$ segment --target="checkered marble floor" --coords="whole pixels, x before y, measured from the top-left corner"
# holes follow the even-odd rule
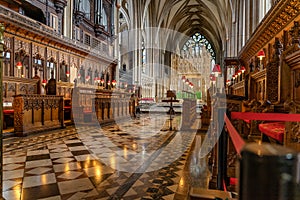
[[[204,164],[200,171],[193,165],[196,156],[193,146],[198,136],[195,131],[179,131],[180,118],[173,118],[173,130],[168,129],[169,124],[167,115],[152,115],[142,114],[140,118],[119,122],[105,127],[84,125],[67,127],[66,129],[31,135],[24,138],[9,138],[4,140],[3,154],[3,197],[7,200],[31,200],[35,199],[54,200],[103,199],[122,199],[126,200],[141,199],[186,199],[190,185],[199,184],[199,177],[203,176],[201,179],[205,187],[209,173]],[[197,121],[194,126],[195,130],[199,128]]]

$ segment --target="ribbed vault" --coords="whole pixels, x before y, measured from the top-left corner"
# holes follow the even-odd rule
[[[175,50],[177,47],[181,48],[188,38],[197,32],[198,32],[205,36],[212,45],[217,55],[217,61],[221,59],[220,56],[224,48],[225,42],[229,34],[226,30],[230,30],[230,27],[232,19],[232,0],[144,0],[145,6],[144,14],[149,13],[152,20],[151,24],[156,27],[174,30],[169,32],[166,36],[165,45],[170,47]],[[143,15],[142,20],[147,19]],[[182,34],[176,34],[176,32],[180,32]]]

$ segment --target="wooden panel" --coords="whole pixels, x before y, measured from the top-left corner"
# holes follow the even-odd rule
[[[64,128],[63,119],[63,97],[59,96],[43,95],[27,95],[17,95],[14,99],[14,122],[15,120],[14,127],[14,131],[17,136],[23,136],[33,132],[56,129],[57,128]]]

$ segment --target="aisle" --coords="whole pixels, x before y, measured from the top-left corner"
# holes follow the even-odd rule
[[[126,199],[186,199],[190,180],[189,166],[185,166],[195,136],[192,132],[170,131],[160,131],[168,116],[158,115],[143,115],[138,119],[134,119],[130,121],[104,127],[77,126],[64,129],[22,138],[4,140],[3,177],[3,195],[6,200],[31,199],[54,199]]]

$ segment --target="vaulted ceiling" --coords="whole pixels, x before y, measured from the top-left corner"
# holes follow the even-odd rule
[[[222,52],[227,38],[230,34],[233,12],[236,0],[142,0],[138,1],[134,0],[124,0],[129,4],[128,12],[132,11],[139,10],[140,23],[143,25],[145,20],[147,20],[147,14],[151,22],[150,27],[157,27],[161,29],[173,30],[167,34],[166,45],[174,44],[180,47],[185,43],[188,38],[197,32],[205,36],[212,45],[217,54]],[[132,9],[130,9],[130,4],[132,4]],[[125,1],[123,0],[123,6]]]
[[[194,34],[198,32],[205,37],[212,45],[217,55],[220,55],[225,47],[225,42],[229,37],[234,16],[234,9],[236,6],[236,0],[138,0],[122,0],[122,6],[130,19],[130,23],[129,27],[134,28],[145,28],[145,20],[149,20],[148,26],[166,30],[173,30],[164,34],[164,41],[166,46],[171,45],[175,48],[177,47],[181,48],[188,39]],[[139,27],[135,25],[139,23]]]

